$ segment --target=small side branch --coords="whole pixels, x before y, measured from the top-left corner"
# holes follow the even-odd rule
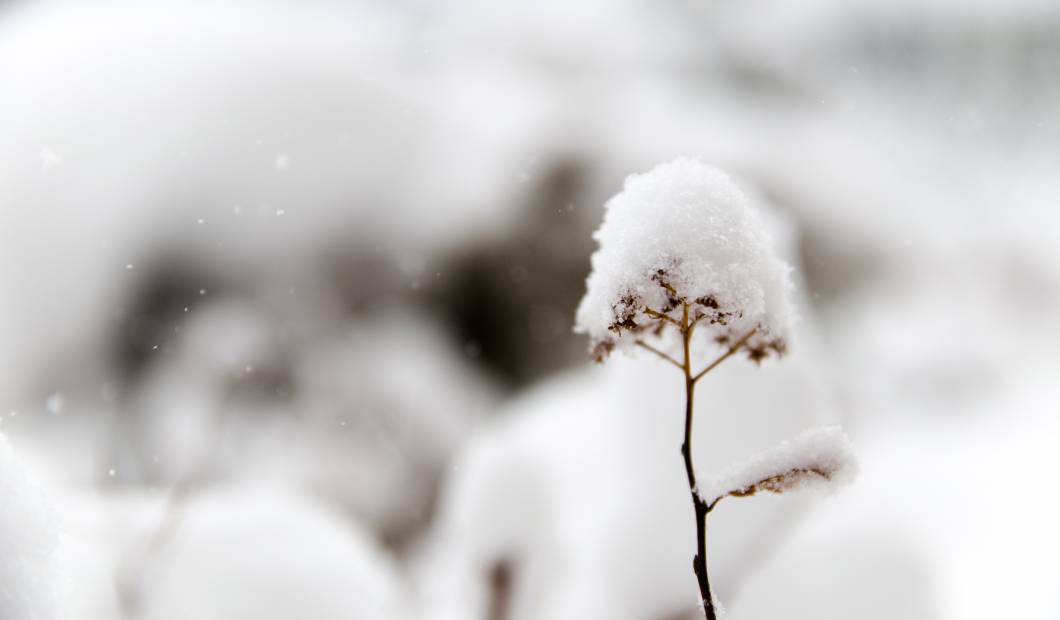
[[[666,314],[662,313],[650,308],[645,308],[644,311],[648,316],[662,321],[669,322],[683,332],[684,328],[682,324]]]
[[[758,328],[754,328],[729,347],[729,349],[692,378],[693,383],[696,382],[703,376],[718,366],[727,359],[738,351],[754,334]]]
[[[695,326],[703,319],[704,319],[706,315],[700,315],[694,319],[690,322],[686,331],[690,339],[694,331]]]
[[[675,366],[679,369],[683,370],[683,365],[670,356],[658,349],[648,344],[641,340],[636,340],[635,344],[651,352]]]

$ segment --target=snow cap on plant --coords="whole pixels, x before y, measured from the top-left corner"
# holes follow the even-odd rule
[[[696,322],[696,335],[704,334],[720,344],[740,347],[755,361],[786,351],[793,321],[791,267],[776,255],[765,222],[744,194],[724,171],[689,158],[680,158],[641,174],[627,177],[623,190],[606,202],[604,221],[594,235],[600,247],[591,258],[592,269],[587,281],[587,291],[578,308],[575,331],[590,335],[590,354],[600,362],[614,349],[628,348],[638,340],[651,341],[664,350],[680,345],[675,329],[666,329],[669,322],[680,324],[687,305],[689,322]]]
[[[706,503],[711,506],[724,497],[744,497],[763,492],[779,494],[804,488],[823,487],[827,483],[840,484],[849,482],[857,473],[857,460],[851,442],[839,426],[827,426],[804,431],[797,436],[763,452],[746,461],[733,465],[709,478],[700,487],[699,492]]]

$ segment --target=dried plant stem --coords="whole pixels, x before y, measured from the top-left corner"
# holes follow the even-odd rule
[[[683,351],[683,361],[682,368],[685,378],[686,397],[684,439],[681,449],[694,508],[697,532],[697,551],[693,559],[693,569],[698,582],[704,612],[707,620],[717,620],[709,580],[706,558],[706,518],[709,508],[698,492],[691,450],[691,441],[694,406],[694,391],[696,379],[703,374],[693,376],[691,368],[690,343],[693,330],[689,324],[688,305],[683,303],[681,328]]]
[[[746,334],[730,346],[728,350],[701,371],[692,377],[692,382],[694,383],[707,373],[715,368],[739,350],[756,331],[756,329],[752,329]],[[691,338],[690,331],[686,336],[686,340]]]
[[[650,308],[645,308],[644,311],[646,315],[655,319],[672,324],[683,332],[687,326],[687,320],[684,326],[678,323],[678,322],[668,315]]]
[[[697,533],[697,550],[693,560],[693,569],[697,579],[706,620],[717,620],[709,579],[706,552],[706,516],[713,508],[717,501],[707,503],[699,493],[693,462],[691,444],[694,413],[694,392],[696,382],[707,373],[715,368],[739,350],[756,331],[753,329],[730,346],[727,351],[698,373],[694,374],[691,368],[691,340],[697,320],[689,321],[689,305],[683,302],[680,330],[682,336],[683,356],[683,363],[679,364],[684,374],[686,396],[684,438],[681,449],[695,514]],[[675,361],[665,355],[670,361]]]
[[[641,340],[637,340],[635,344],[655,354],[680,369],[683,369],[683,365],[679,362],[665,353]]]

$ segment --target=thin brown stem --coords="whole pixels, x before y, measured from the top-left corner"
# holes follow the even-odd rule
[[[706,315],[701,315],[696,318],[690,322],[686,330],[689,339],[691,339],[695,327]]]
[[[738,351],[756,331],[757,328],[753,328],[746,334],[729,347],[727,351],[711,363],[701,371],[692,377],[693,384],[703,376],[718,366],[727,359]]]
[[[706,502],[699,493],[692,456],[692,433],[694,414],[694,395],[696,381],[737,352],[757,330],[750,331],[731,345],[727,351],[698,373],[693,374],[691,367],[691,342],[695,326],[706,315],[700,315],[690,321],[689,303],[682,301],[682,316],[680,322],[665,314],[649,308],[644,311],[649,316],[676,326],[682,337],[683,358],[681,362],[640,340],[636,344],[648,350],[681,369],[684,375],[686,396],[684,436],[681,449],[695,516],[697,535],[697,549],[693,559],[693,570],[696,576],[706,620],[716,620],[717,616],[711,591],[706,556],[706,518],[721,498]]]
[[[684,326],[668,315],[650,308],[645,308],[644,311],[648,316],[659,320],[671,323],[680,330],[684,331]]]
[[[641,340],[636,340],[635,344],[651,352],[672,364],[678,368],[683,369],[682,364],[667,354]]]
[[[691,443],[694,406],[694,394],[695,380],[691,371],[690,345],[692,330],[689,321],[688,303],[683,304],[681,329],[683,350],[683,359],[682,370],[684,374],[686,397],[684,439],[681,449],[695,514],[697,533],[697,551],[693,559],[693,570],[697,578],[706,620],[717,620],[709,580],[706,557],[706,516],[710,509],[699,494],[693,465]]]

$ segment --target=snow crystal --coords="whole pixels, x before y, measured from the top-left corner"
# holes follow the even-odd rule
[[[42,490],[29,480],[5,438],[0,434],[0,618],[41,620],[53,617],[56,600],[55,586],[58,578],[56,552],[58,533],[54,513]]]
[[[745,496],[761,491],[780,493],[830,482],[846,482],[855,475],[857,469],[856,458],[850,441],[839,426],[828,426],[805,431],[797,436],[763,452],[748,460],[734,465],[714,476],[701,485],[699,491],[702,498],[709,504],[725,496]]]
[[[790,297],[793,287],[790,267],[776,255],[765,224],[750,202],[725,172],[689,158],[679,158],[643,174],[628,176],[623,190],[608,201],[603,223],[594,236],[600,246],[592,258],[592,270],[587,281],[587,291],[577,311],[576,332],[590,335],[592,354],[600,361],[613,348],[627,348],[638,338],[659,340],[664,348],[673,348],[678,339],[674,329],[653,330],[663,324],[655,312],[681,322],[684,303],[689,307],[690,320],[701,318],[695,331],[721,343],[731,343],[755,329],[745,346],[756,360],[771,351],[784,352],[794,315]]]

